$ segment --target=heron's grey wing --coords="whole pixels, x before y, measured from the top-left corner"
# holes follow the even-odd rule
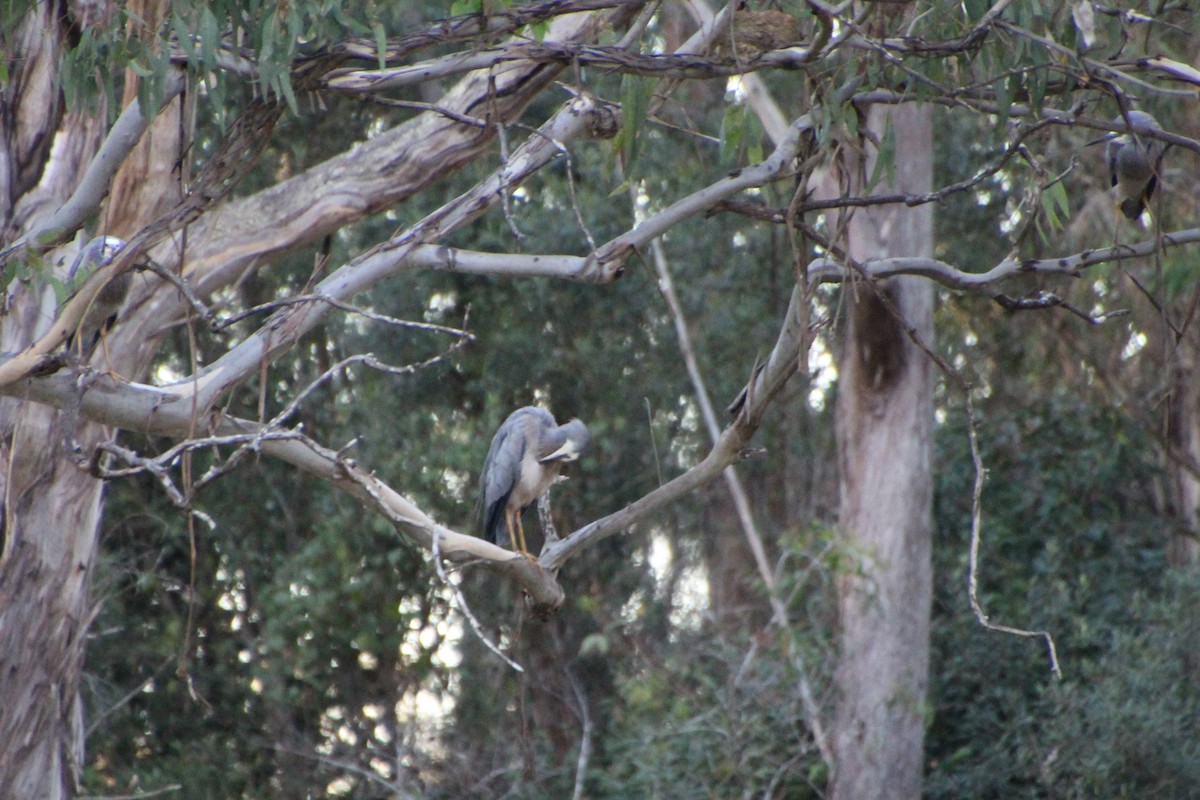
[[[507,536],[504,520],[504,508],[512,491],[518,480],[521,461],[525,452],[525,439],[520,415],[511,415],[494,435],[482,472],[480,482],[481,507],[484,538],[497,544],[503,542]]]
[[[1119,180],[1117,159],[1119,151],[1122,145],[1114,139],[1110,139],[1106,145],[1105,152],[1106,162],[1110,175],[1111,186],[1116,186]]]

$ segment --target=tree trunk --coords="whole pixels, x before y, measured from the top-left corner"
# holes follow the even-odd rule
[[[113,436],[104,426],[83,422],[76,411],[58,411],[35,403],[7,398],[0,401],[0,485],[3,489],[3,558],[0,562],[0,734],[0,798],[63,798],[73,796],[84,760],[84,713],[78,691],[90,618],[89,579],[97,550],[103,484],[88,474],[84,460],[97,444]],[[46,113],[61,104],[48,73],[11,86],[5,96],[3,174],[26,176],[7,185],[6,242],[32,229],[69,197],[104,136],[106,116],[102,103],[98,113]],[[172,182],[171,164],[179,155],[178,105],[158,118],[116,176],[114,195],[98,233],[130,235],[179,198]],[[8,286],[0,339],[0,351],[19,352],[40,337],[54,317],[54,292],[34,281]],[[19,40],[43,53],[47,71],[55,70],[67,45],[66,20],[53,15],[57,4],[45,3],[23,23],[39,35]],[[165,9],[165,0],[130,3],[130,10],[153,23]],[[126,103],[136,96],[136,77],[126,76]],[[53,147],[36,150],[21,142],[54,142]],[[30,151],[43,156],[39,162],[27,161]],[[64,257],[51,253],[50,263]]]
[[[839,373],[837,427],[841,489],[840,522],[849,549],[858,559],[839,584],[840,658],[835,679],[840,693],[833,734],[836,765],[832,794],[833,800],[914,799],[921,796],[931,588],[931,435],[933,403],[931,361],[904,330],[909,327],[922,342],[933,343],[931,283],[920,278],[898,278],[877,286],[848,286],[848,324]],[[930,256],[932,252],[932,211],[929,205],[914,208],[892,205],[856,212],[849,226],[850,255],[858,261],[887,256]],[[928,106],[904,105],[893,109],[871,108],[867,124],[882,140],[889,115],[897,150],[893,185],[877,187],[879,192],[926,192],[931,186],[931,116]],[[870,159],[863,174],[871,174]]]

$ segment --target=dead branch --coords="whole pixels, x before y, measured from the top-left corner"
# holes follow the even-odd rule
[[[975,424],[974,410],[969,391],[965,392],[969,443],[975,474],[972,495],[972,512],[969,557],[968,595],[971,608],[979,623],[990,630],[1028,638],[1042,638],[1046,642],[1052,673],[1061,680],[1062,674],[1053,637],[1047,630],[1026,630],[992,622],[984,610],[978,596],[978,565],[982,534],[982,492],[986,473],[984,469],[978,446]]]
[[[41,379],[25,380],[0,389],[0,393],[61,408],[77,405],[82,415],[95,421],[138,432],[188,439],[196,428],[210,431],[211,436],[261,436],[260,452],[282,460],[337,487],[389,521],[404,538],[432,552],[433,534],[440,535],[441,550],[450,559],[477,558],[522,585],[537,607],[555,608],[562,603],[565,594],[552,574],[534,561],[475,537],[443,527],[374,474],[359,468],[355,462],[295,431],[262,433],[266,425],[209,411],[197,419],[191,401],[152,387],[117,381],[102,375],[79,397],[76,376],[63,372]]]
[[[597,103],[585,96],[579,96],[569,102],[514,152],[509,162],[473,188],[385,242],[353,259],[321,282],[312,294],[320,299],[283,308],[266,321],[263,326],[199,374],[173,385],[172,391],[183,397],[198,391],[198,404],[205,408],[229,388],[290,347],[323,318],[332,303],[341,302],[373,286],[402,267],[413,249],[456,230],[479,216],[498,202],[502,193],[513,187],[557,157],[561,143],[582,133],[590,125]]]

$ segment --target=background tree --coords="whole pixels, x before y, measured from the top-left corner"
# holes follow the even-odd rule
[[[835,714],[839,587],[906,574],[837,531],[838,482],[862,477],[833,445],[832,407],[851,392],[855,342],[887,325],[884,345],[912,350],[909,326],[955,376],[935,391],[935,473],[906,458],[916,486],[935,480],[934,593],[927,793],[956,797],[967,784],[1001,796],[1188,791],[1196,759],[1118,739],[1087,746],[1088,730],[1129,727],[1186,742],[1195,731],[1194,631],[1179,621],[1189,585],[1166,570],[1164,529],[1189,542],[1187,346],[1191,333],[1192,210],[1177,191],[1197,147],[1183,122],[1194,99],[1195,23],[1184,9],[1010,4],[888,16],[874,4],[732,3],[708,23],[703,5],[559,0],[524,5],[459,3],[386,9],[359,3],[10,4],[4,7],[3,230],[6,298],[0,368],[5,550],[0,570],[0,795],[48,797],[173,791],[183,796],[820,795],[854,771]],[[472,487],[491,433],[512,407],[534,401],[590,422],[596,448],[553,502],[561,540],[530,563],[469,536]],[[1114,217],[1098,156],[1084,147],[1133,104],[1155,113],[1171,147],[1152,216],[1135,226]],[[973,393],[986,483],[978,598],[993,618],[1055,631],[1066,679],[1055,684],[1036,645],[980,628],[965,593],[976,471],[967,446],[963,384]],[[938,240],[862,262],[837,218],[937,203]],[[132,287],[117,324],[86,364],[61,349],[101,284],[133,270]],[[868,122],[935,106],[933,191],[904,183],[903,127]],[[937,339],[921,320],[852,310],[892,291],[882,279],[904,275],[919,293],[937,284]],[[64,274],[81,242],[114,233],[130,243],[101,273],[71,284]],[[811,192],[866,150],[879,154],[861,185]],[[701,384],[718,408],[745,392],[711,439]],[[733,506],[718,478],[737,461],[744,496]],[[917,746],[895,779],[919,786]],[[919,646],[907,667],[918,686],[925,656]],[[881,631],[844,625],[840,641]]]
[[[832,794],[835,798],[920,797],[931,584],[931,435],[933,408],[931,362],[922,345],[933,340],[933,293],[929,282],[902,276],[883,283],[877,292],[847,298],[847,332],[839,370],[838,431],[841,496],[839,523],[859,562],[843,576],[839,596],[841,652],[836,683],[840,694],[835,727],[837,765]],[[848,255],[860,263],[900,253],[918,257],[932,253],[932,209],[926,206],[913,211],[896,207],[861,211],[848,221]],[[928,107],[908,104],[886,118],[884,109],[874,107],[867,116],[868,129],[881,137],[892,134],[899,157],[892,179],[879,188],[917,195],[932,188],[932,115]],[[859,176],[868,175],[875,162],[857,164]]]

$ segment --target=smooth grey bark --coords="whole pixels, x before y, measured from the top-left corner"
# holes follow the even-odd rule
[[[908,331],[923,342],[932,343],[933,283],[919,277],[903,277],[847,288],[847,332],[839,367],[837,430],[841,492],[839,519],[846,543],[855,560],[839,584],[840,654],[835,678],[839,693],[833,733],[836,766],[831,797],[835,800],[915,800],[921,796],[931,588],[931,438],[933,403],[931,360],[912,339]],[[929,256],[932,252],[932,207],[892,205],[858,211],[849,224],[849,253],[857,262],[894,255]],[[892,186],[881,191],[925,192],[931,183],[931,116],[929,106],[905,105],[890,109],[872,107],[867,124],[882,139],[889,117],[897,152]]]

